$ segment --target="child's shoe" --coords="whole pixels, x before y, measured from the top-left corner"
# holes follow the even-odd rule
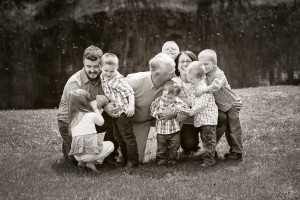
[[[232,152],[231,154],[226,156],[225,158],[229,160],[235,160],[239,161],[242,160],[242,153],[240,153]]]

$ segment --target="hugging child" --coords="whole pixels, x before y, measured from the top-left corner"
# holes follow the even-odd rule
[[[157,97],[152,103],[150,107],[151,115],[156,118],[157,146],[157,152],[156,157],[157,161],[157,165],[163,165],[168,164],[172,165],[176,164],[177,153],[180,146],[180,127],[179,123],[175,118],[167,120],[168,119],[160,119],[160,114],[164,109],[169,108],[172,112],[177,113],[189,114],[189,109],[187,105],[183,101],[178,98],[180,91],[180,87],[173,80],[169,80],[164,84],[163,88],[163,92],[161,97]]]
[[[105,95],[111,103],[113,103],[117,110],[117,117],[112,119],[113,129],[113,133],[115,138],[119,144],[123,158],[123,166],[126,165],[127,169],[132,170],[138,165],[138,155],[137,144],[135,136],[133,131],[133,127],[132,116],[134,115],[135,103],[134,92],[130,85],[126,81],[122,75],[117,71],[119,65],[119,61],[116,55],[111,53],[105,53],[101,58],[100,65],[102,72],[100,76],[102,86]]]
[[[215,100],[212,94],[208,93],[204,93],[198,97],[195,96],[195,92],[200,88],[206,88],[205,77],[205,69],[203,65],[198,61],[194,61],[189,64],[186,70],[187,77],[188,81],[192,84],[192,86],[189,92],[192,107],[190,113],[191,116],[194,116],[194,125],[197,129],[199,126],[199,130],[201,134],[201,139],[203,144],[203,148],[204,152],[203,157],[204,161],[200,166],[205,167],[215,164],[216,137],[216,131],[218,116],[218,109],[215,103]]]
[[[242,131],[239,118],[239,111],[242,107],[242,103],[240,99],[233,91],[228,83],[225,75],[223,71],[217,67],[217,56],[215,50],[207,49],[200,52],[198,56],[200,63],[204,65],[206,72],[206,79],[209,86],[201,88],[196,92],[200,96],[203,92],[207,92],[214,95],[215,100],[218,107],[219,113],[223,112],[227,117],[226,130],[225,132],[227,141],[230,147],[230,151],[223,156],[227,159],[236,160],[242,160],[243,145],[242,144]],[[220,139],[224,133],[220,133],[221,135],[217,135],[217,138]]]
[[[101,142],[100,135],[96,131],[95,124],[101,127],[104,123],[104,120],[100,112],[97,107],[97,100],[90,102],[90,94],[86,91],[82,89],[76,89],[70,92],[69,105],[69,114],[70,118],[69,127],[72,135],[72,139],[71,148],[69,155],[73,155],[78,162],[78,166],[82,167],[86,166],[96,172],[99,172],[94,165],[97,163],[102,164],[103,160],[114,150],[114,146],[112,142],[108,141]]]

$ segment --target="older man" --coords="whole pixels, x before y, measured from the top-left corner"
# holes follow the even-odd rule
[[[60,103],[57,117],[58,121],[59,131],[63,139],[62,150],[65,158],[69,158],[76,163],[76,161],[70,157],[68,155],[71,148],[72,136],[68,129],[69,120],[68,111],[69,99],[69,95],[70,91],[80,88],[85,90],[90,93],[90,101],[97,100],[97,104],[98,108],[102,108],[108,101],[104,94],[99,77],[100,73],[100,60],[103,54],[102,49],[92,45],[85,49],[83,56],[83,68],[70,77],[65,86],[63,92]],[[116,143],[113,137],[112,131],[111,118],[103,111],[103,116],[105,121],[104,125],[100,127],[96,126],[98,132],[102,132],[106,131],[104,140],[113,142],[116,147]],[[106,105],[105,111],[112,115],[108,110]]]
[[[144,161],[144,156],[146,144],[150,128],[153,123],[154,118],[150,114],[150,106],[153,100],[157,97],[161,95],[162,91],[162,87],[164,83],[171,79],[175,76],[175,63],[173,59],[168,55],[164,53],[159,53],[150,60],[149,63],[150,71],[146,72],[141,72],[127,75],[126,79],[133,89],[135,93],[135,113],[133,117],[133,128],[137,143],[138,147],[139,159],[140,163]]]

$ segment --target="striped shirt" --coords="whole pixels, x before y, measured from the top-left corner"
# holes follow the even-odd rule
[[[192,87],[190,91],[190,95],[189,95],[192,100],[192,107],[189,114],[194,117],[194,126],[196,127],[200,127],[203,125],[217,125],[218,115],[218,108],[215,102],[214,96],[212,94],[208,93],[204,93],[199,97],[195,97],[194,93],[195,93],[198,87],[204,84],[207,84],[203,81],[200,81],[200,82],[196,84]]]
[[[168,120],[161,120],[158,115],[160,112],[167,108],[171,109],[171,108],[175,109],[175,112],[178,113],[189,114],[190,109],[189,108],[184,102],[177,97],[174,102],[169,104],[164,101],[161,97],[157,97],[152,103],[150,107],[151,112],[150,114],[157,119],[156,122],[156,130],[157,134],[171,134],[180,131],[181,128],[179,123],[175,118]]]
[[[215,65],[212,71],[207,73],[206,76],[206,80],[208,84],[208,85],[212,86],[212,90],[210,91],[214,96],[218,109],[224,112],[228,111],[233,105],[233,103],[241,99],[234,93],[229,84],[223,71],[221,70],[216,66]]]
[[[104,78],[102,74],[101,73],[100,77],[103,90],[105,95],[108,99],[110,102],[114,102],[116,107],[117,108],[121,108],[121,109],[117,114],[119,115],[124,112],[125,112],[127,108],[129,103],[127,97],[131,96],[129,95],[134,95],[134,92],[130,85],[129,85],[121,74],[117,74],[117,75],[109,79]]]

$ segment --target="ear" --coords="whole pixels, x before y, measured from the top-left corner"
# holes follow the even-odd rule
[[[83,59],[83,66],[85,63],[85,59]]]

